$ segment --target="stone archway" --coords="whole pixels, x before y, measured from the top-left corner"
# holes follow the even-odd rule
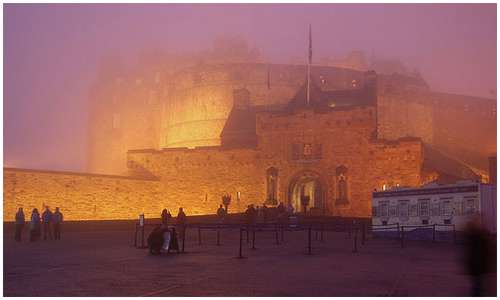
[[[306,209],[311,213],[320,214],[324,214],[326,206],[326,199],[325,194],[327,189],[326,185],[318,173],[309,171],[304,171],[293,177],[289,184],[288,191],[288,202],[294,207],[294,212],[303,213],[304,209],[300,200],[302,194],[310,197],[310,202]]]

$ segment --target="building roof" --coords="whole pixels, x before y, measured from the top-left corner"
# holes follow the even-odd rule
[[[309,100],[310,106],[319,109],[325,109],[346,107],[364,105],[376,105],[376,95],[373,90],[366,87],[347,89],[342,90],[324,91],[313,81],[311,81],[310,86]],[[288,108],[296,108],[306,106],[307,92],[307,81],[301,87],[289,103]]]

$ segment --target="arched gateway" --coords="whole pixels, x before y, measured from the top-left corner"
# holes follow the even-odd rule
[[[304,207],[301,202],[301,197],[304,196],[309,197],[309,202],[305,209],[309,212],[317,214],[323,214],[325,213],[326,185],[318,173],[311,171],[304,171],[293,177],[289,184],[288,193],[288,201],[293,207],[295,212],[303,213]]]

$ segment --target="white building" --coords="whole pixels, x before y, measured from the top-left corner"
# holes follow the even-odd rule
[[[398,223],[402,225],[422,225],[445,224],[455,224],[456,230],[461,231],[474,215],[480,214],[483,225],[492,232],[496,232],[496,185],[484,184],[477,182],[466,181],[448,185],[431,184],[418,188],[405,188],[399,187],[389,190],[372,192],[372,225],[384,225]],[[452,227],[436,226],[436,230],[452,230]]]

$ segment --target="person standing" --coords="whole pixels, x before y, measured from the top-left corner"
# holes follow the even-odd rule
[[[52,217],[53,226],[54,234],[54,239],[56,240],[60,240],[61,238],[61,224],[63,221],[63,214],[60,212],[59,207],[56,207],[55,211]]]
[[[182,240],[184,233],[186,221],[186,215],[184,212],[182,207],[180,207],[178,213],[177,218],[177,222],[176,222],[179,234],[180,239]]]
[[[168,221],[169,213],[167,209],[165,208],[164,208],[161,214],[161,218],[163,227],[167,227],[168,225]]]
[[[25,223],[25,218],[24,213],[22,208],[20,207],[17,212],[15,218],[15,240],[19,242],[21,241],[22,230],[23,230]]]
[[[217,215],[218,217],[219,223],[224,223],[225,218],[226,214],[226,213],[225,209],[224,209],[222,204],[221,204],[217,211]]]
[[[34,208],[31,215],[30,230],[30,242],[34,241],[39,238],[40,234],[40,215],[37,209],[35,208]]]
[[[53,239],[51,228],[52,216],[53,215],[48,206],[46,206],[46,210],[44,211],[42,215],[43,227],[43,239],[46,240],[47,238],[47,233],[49,237],[49,239]]]

